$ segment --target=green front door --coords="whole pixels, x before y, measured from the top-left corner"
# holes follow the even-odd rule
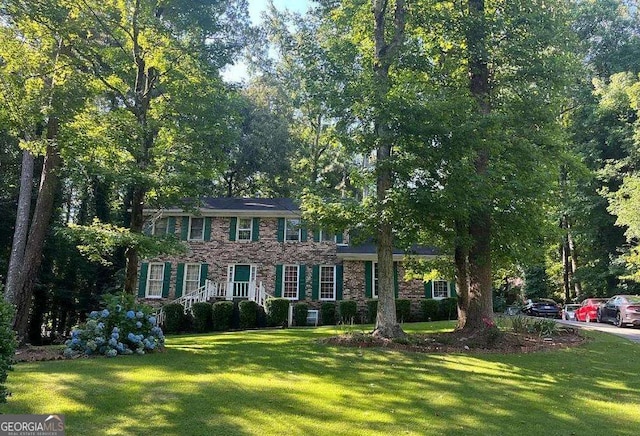
[[[249,282],[250,280],[251,266],[249,265],[235,265],[234,272],[234,276],[233,281],[236,282]]]

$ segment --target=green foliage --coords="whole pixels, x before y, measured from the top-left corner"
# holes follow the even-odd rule
[[[396,315],[398,322],[403,323],[410,322],[411,318],[411,300],[407,299],[396,299]]]
[[[439,301],[438,315],[439,319],[444,320],[453,320],[457,319],[457,298],[445,298]]]
[[[378,301],[377,299],[371,299],[366,301],[366,314],[367,318],[366,319],[368,324],[375,324],[377,315]]]
[[[357,305],[356,301],[352,300],[341,300],[338,306],[338,310],[340,322],[344,324],[353,324],[357,322]]]
[[[205,302],[199,302],[193,304],[191,308],[191,313],[193,317],[193,326],[196,332],[202,333],[203,332],[209,332],[212,328],[212,304]]]
[[[247,300],[243,300],[238,303],[239,315],[239,327],[242,329],[248,329],[255,328],[258,324],[258,315],[259,307],[257,303],[253,301]]]
[[[288,299],[280,298],[268,298],[265,304],[265,308],[267,315],[267,324],[270,326],[279,326],[286,327],[288,322],[288,313],[290,302]]]
[[[336,325],[336,304],[333,302],[323,302],[320,307],[320,315],[321,321],[323,325]]]
[[[530,299],[537,298],[549,298],[552,292],[545,266],[533,266],[525,269],[525,281],[524,290],[526,297]]]
[[[12,327],[14,314],[14,308],[4,300],[2,291],[3,287],[0,283],[0,403],[5,403],[10,393],[5,385],[8,376],[8,372],[12,370],[12,365],[17,345],[16,334]]]
[[[519,316],[508,317],[505,322],[507,327],[516,333],[531,334],[535,334],[547,337],[556,335],[559,330],[559,325],[554,319],[540,318],[535,318],[517,315]]]
[[[439,304],[438,300],[430,299],[423,299],[420,303],[421,307],[422,321],[434,321],[438,320],[439,308]]]
[[[88,316],[87,322],[78,326],[72,331],[71,336],[65,343],[66,347],[64,351],[65,357],[74,357],[80,355],[89,355],[98,354],[113,358],[119,354],[144,354],[163,347],[164,343],[164,336],[161,328],[156,325],[156,317],[151,313],[155,310],[149,306],[136,303],[135,296],[123,293],[110,295],[106,294],[103,299],[105,309],[98,311],[92,311]]]
[[[305,303],[298,303],[294,305],[293,312],[293,319],[296,326],[307,326],[308,305]]]
[[[213,329],[216,331],[225,331],[230,329],[232,325],[232,319],[234,311],[234,306],[233,302],[229,301],[217,301],[212,306],[212,319]]]
[[[169,235],[163,238],[154,237],[132,232],[128,229],[110,224],[106,224],[95,218],[91,225],[85,226],[70,224],[67,228],[59,228],[58,235],[80,243],[76,246],[80,252],[90,260],[105,265],[110,265],[110,259],[118,249],[136,248],[140,256],[144,258],[151,258],[171,254],[175,255],[185,253],[188,248],[186,244],[178,240],[175,236]]]
[[[170,303],[163,306],[162,308],[165,317],[164,322],[164,328],[167,333],[177,333],[184,330],[185,325],[186,321],[185,317],[184,308],[181,304],[177,303]]]

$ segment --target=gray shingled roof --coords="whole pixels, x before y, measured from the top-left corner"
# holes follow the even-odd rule
[[[301,212],[298,206],[291,198],[218,198],[208,197],[202,199],[202,209],[228,210],[239,211],[243,210],[250,211],[280,211]]]
[[[353,245],[338,245],[337,250],[337,254],[377,254],[377,249],[375,243],[363,243],[365,244]],[[403,250],[395,248],[394,247],[393,254],[400,255],[408,254],[409,255],[421,255],[419,256],[431,255],[431,256],[440,254],[436,248],[413,245],[409,250]]]

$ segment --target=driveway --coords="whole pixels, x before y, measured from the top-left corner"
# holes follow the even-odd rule
[[[591,322],[593,323],[560,320],[556,322],[563,324],[588,330],[594,330],[608,333],[620,336],[636,343],[640,343],[640,328],[634,327],[619,328],[611,324]]]

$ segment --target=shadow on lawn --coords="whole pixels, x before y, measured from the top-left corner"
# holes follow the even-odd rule
[[[472,354],[431,355],[384,350],[329,347],[313,341],[327,332],[288,330],[174,337],[170,339],[167,352],[151,356],[45,363],[28,365],[34,373],[45,372],[50,376],[64,379],[63,395],[78,404],[86,404],[87,408],[67,417],[70,433],[77,434],[191,434],[214,435],[273,434],[385,434],[403,432],[418,434],[588,434],[595,428],[620,429],[620,435],[640,426],[640,416],[626,416],[625,428],[620,428],[621,413],[614,413],[604,404],[637,404],[640,397],[640,381],[635,371],[639,347],[628,349],[621,340],[598,334],[598,341],[576,349],[521,355]],[[629,358],[612,360],[609,356],[613,349],[630,353]],[[18,402],[21,413],[45,413]]]

